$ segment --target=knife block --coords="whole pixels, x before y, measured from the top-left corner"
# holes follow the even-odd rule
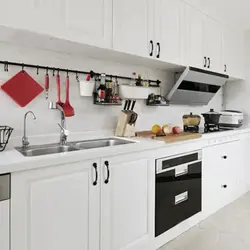
[[[116,131],[115,135],[121,137],[130,137],[135,136],[135,124],[130,125],[129,122],[131,118],[131,113],[122,111],[121,110],[117,125],[116,130]]]

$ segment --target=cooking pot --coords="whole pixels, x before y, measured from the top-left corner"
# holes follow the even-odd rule
[[[202,118],[198,115],[194,115],[191,113],[188,115],[184,115],[183,118],[183,122],[184,126],[199,126],[201,119]]]
[[[210,124],[219,124],[219,122],[221,114],[217,112],[214,111],[214,109],[210,109],[210,111],[206,113],[204,113],[202,114],[205,120],[205,123]]]

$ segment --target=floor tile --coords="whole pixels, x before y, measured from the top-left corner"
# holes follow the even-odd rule
[[[219,211],[189,230],[178,237],[160,249],[161,250],[250,250],[250,192],[236,201],[229,205],[223,208]]]

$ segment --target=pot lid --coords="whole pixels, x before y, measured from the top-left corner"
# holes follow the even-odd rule
[[[203,115],[212,115],[210,114],[218,115],[222,115],[219,113],[214,111],[214,109],[210,109],[210,111],[202,114]]]
[[[200,118],[200,116],[198,115],[193,115],[193,114],[191,111],[190,114],[186,115],[188,114],[183,115],[183,119],[190,118]]]

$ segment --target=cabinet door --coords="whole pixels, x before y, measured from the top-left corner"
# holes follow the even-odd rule
[[[222,198],[223,196],[223,190],[222,186],[225,182],[225,173],[223,173],[223,165],[221,147],[219,146],[215,146],[213,147],[203,148],[203,164],[202,191],[203,209],[204,215],[208,216],[215,212],[223,206]]]
[[[9,223],[10,219],[9,214],[9,200],[5,200],[7,201],[1,201],[0,204],[0,249],[3,250],[9,250],[9,238],[10,240],[9,231]]]
[[[112,0],[65,0],[65,17],[66,33],[69,40],[71,40],[96,46],[101,47],[108,48],[112,48]]]
[[[113,47],[115,50],[133,54],[143,56],[149,57],[152,49],[150,43],[151,39],[153,43],[153,35],[152,31],[153,19],[153,15],[152,11],[153,7],[153,0],[136,0],[138,1],[130,0],[113,0]]]
[[[154,239],[153,228],[153,217],[149,216],[153,214],[153,209],[150,208],[154,203],[153,198],[154,194],[150,192],[149,187],[154,185],[149,185],[149,177],[150,165],[147,158],[144,158],[136,156],[122,156],[108,159],[102,161],[102,168],[103,177],[101,189],[101,250],[142,250],[146,249],[150,250],[150,241]],[[107,169],[109,168],[110,174],[108,184],[103,181],[107,179]],[[155,169],[153,165],[151,169]]]
[[[219,72],[223,72],[223,68],[222,55],[223,51],[222,50],[222,25],[217,21],[207,16],[206,17],[204,23],[204,36],[205,54],[208,58],[208,66],[207,68],[212,71]]]
[[[100,181],[96,186],[92,185],[95,178],[95,171],[92,164],[97,162],[97,166],[100,167],[99,161],[90,161],[88,162],[81,162],[72,164],[16,173],[12,174],[11,223],[11,250],[56,250],[54,249],[66,250],[72,249],[77,250],[99,250],[99,207]]]
[[[37,33],[41,33],[50,35],[56,37],[64,37],[65,35],[65,31],[63,23],[64,21],[63,15],[65,7],[64,5],[64,1],[60,0],[52,0],[54,1],[46,0],[28,0],[33,2],[30,5],[30,9],[31,9],[29,13],[24,8],[24,12],[29,16],[29,20],[32,20],[32,22],[29,22],[29,27],[28,29]]]
[[[204,53],[204,43],[203,28],[204,14],[200,11],[188,5],[185,6],[186,12],[185,10],[186,16],[186,35],[187,35],[185,51],[186,63],[189,66],[191,66],[199,68],[204,68],[205,64]]]
[[[20,1],[16,0],[11,0],[7,1],[3,0],[0,0],[1,10],[0,20],[0,24],[4,26],[9,27],[20,29],[28,29],[29,26],[30,28],[30,23],[32,22],[30,18],[30,14],[32,13],[33,0]]]
[[[232,77],[243,79],[245,78],[245,74],[244,53],[245,49],[244,40],[244,33],[230,28],[226,26],[223,30],[223,53],[224,71]]]
[[[159,42],[161,47],[160,58],[163,62],[164,61],[171,63],[181,63],[181,22],[182,6],[183,8],[184,4],[178,0],[160,0],[155,2],[155,32],[156,42]]]
[[[249,157],[250,139],[250,135],[248,134],[244,134],[242,139],[240,141],[240,150],[237,152],[239,156],[241,159],[241,165],[240,171],[241,175],[241,181],[242,185],[241,185],[243,192],[244,193],[249,191],[250,189],[250,166]]]

